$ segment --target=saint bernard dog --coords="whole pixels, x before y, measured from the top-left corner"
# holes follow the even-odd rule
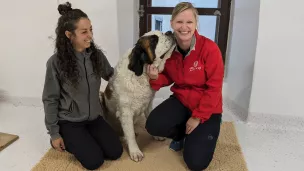
[[[124,137],[125,142],[126,142],[130,157],[134,161],[141,161],[144,156],[137,143],[134,126],[139,119],[143,116],[147,118],[152,109],[152,103],[154,98],[155,92],[151,87],[149,83],[149,77],[146,73],[146,68],[147,64],[152,64],[157,67],[159,72],[162,72],[164,68],[165,62],[171,55],[176,45],[174,39],[173,33],[169,31],[165,33],[158,31],[151,31],[146,33],[141,37],[138,40],[134,47],[127,51],[122,58],[120,58],[114,70],[114,74],[110,79],[104,92],[100,92],[100,98],[105,110],[104,115],[105,119],[115,130],[118,134]],[[165,140],[161,137],[153,137],[157,140]]]

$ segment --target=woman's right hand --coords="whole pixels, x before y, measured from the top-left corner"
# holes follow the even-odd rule
[[[153,64],[151,65],[147,65],[147,73],[150,78],[150,79],[154,80],[158,79],[158,70]]]
[[[64,142],[62,138],[57,138],[59,139],[52,140],[52,144],[55,149],[62,152],[66,149],[65,148]]]

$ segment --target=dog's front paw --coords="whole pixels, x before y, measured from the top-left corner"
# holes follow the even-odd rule
[[[133,161],[138,162],[142,160],[144,156],[142,152],[138,149],[136,150],[130,150],[130,156]]]
[[[164,141],[165,139],[165,137],[163,137],[153,136],[154,139],[158,141]]]

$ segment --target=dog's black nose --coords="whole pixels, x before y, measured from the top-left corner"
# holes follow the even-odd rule
[[[165,35],[170,36],[173,34],[172,31],[167,31],[165,34]]]

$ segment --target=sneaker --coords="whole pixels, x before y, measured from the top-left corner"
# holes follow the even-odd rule
[[[184,143],[184,139],[177,141],[172,140],[172,142],[170,144],[169,148],[174,151],[179,151],[183,149]]]

